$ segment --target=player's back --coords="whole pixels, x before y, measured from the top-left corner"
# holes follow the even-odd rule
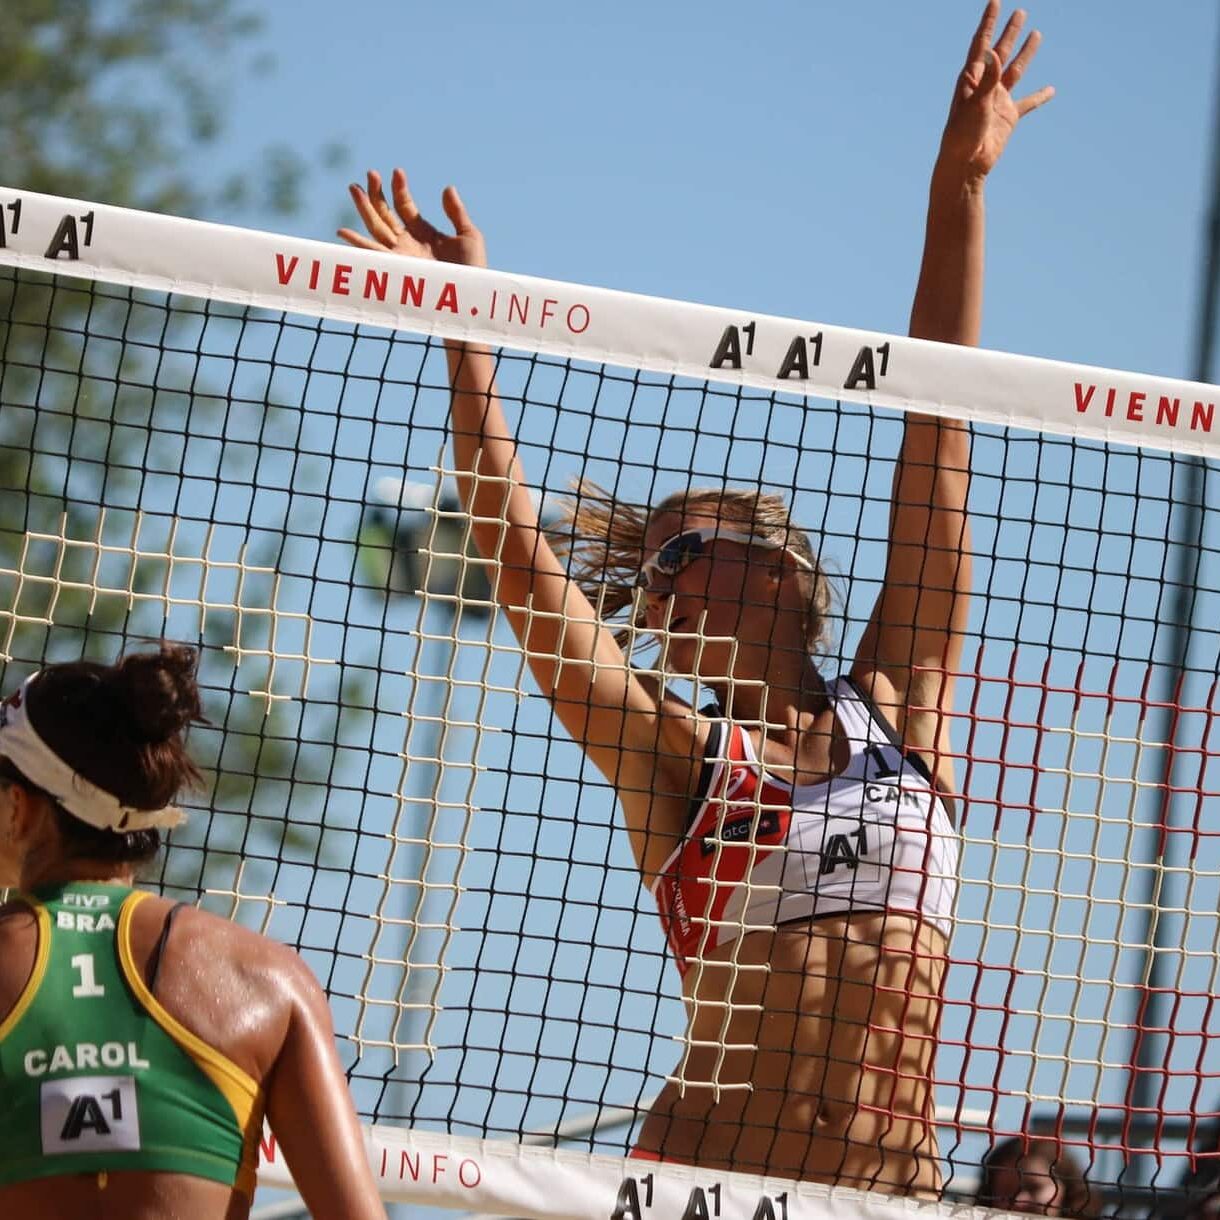
[[[264,1083],[283,1044],[293,1007],[292,972],[281,968],[291,951],[221,919],[125,887],[74,882],[2,908],[0,919],[0,1087],[9,1133],[0,1151],[0,1212],[6,1215],[223,1218],[233,1220],[248,1215],[265,1100]]]

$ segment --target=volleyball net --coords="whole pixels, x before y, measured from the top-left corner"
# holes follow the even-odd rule
[[[906,410],[971,421],[974,603],[952,722],[962,854],[933,1077],[945,1199],[972,1199],[987,1150],[1012,1138],[1050,1138],[1088,1177],[1091,1208],[1179,1208],[1211,1191],[1220,1085],[1214,1014],[1220,946],[1219,775],[1211,733],[1220,663],[1220,535],[1207,484],[1220,446],[1216,388],[388,256],[0,188],[0,631],[7,689],[41,664],[167,637],[199,645],[208,725],[193,740],[211,779],[156,868],[160,887],[298,947],[325,985],[374,1166],[389,1198],[519,1216],[786,1216],[917,1206],[771,1177],[624,1159],[656,1092],[682,1075],[689,1043],[679,982],[606,783],[554,721],[493,601],[454,489],[443,337],[488,342],[545,524],[576,479],[644,504],[691,487],[728,484],[780,491],[811,535],[839,593],[826,671],[848,669],[883,574],[894,461]],[[266,1139],[264,1180],[288,1181],[272,1137]]]

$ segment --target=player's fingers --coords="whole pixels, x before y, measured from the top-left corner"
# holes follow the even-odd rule
[[[411,193],[406,173],[402,168],[395,168],[392,177],[392,187],[395,209],[408,233],[417,240],[426,243],[434,242],[439,235],[435,227],[423,217]]]
[[[442,197],[442,202],[445,213],[454,227],[456,234],[465,235],[478,232],[456,188],[451,185],[445,188]]]
[[[384,246],[394,246],[397,239],[397,231],[385,223],[370,199],[364,188],[354,182],[348,187],[356,208],[370,235]]]
[[[991,40],[999,14],[1000,0],[988,0],[978,26],[972,39],[966,59],[968,64],[982,59],[985,53],[991,47]]]
[[[337,230],[337,236],[349,244],[359,248],[374,250],[385,250],[383,245],[351,229],[343,228]]]
[[[1030,32],[1019,52],[1006,69],[1003,76],[1003,82],[1006,88],[1011,89],[1018,83],[1027,67],[1032,60],[1037,51],[1041,41],[1040,31],[1035,30]]]
[[[983,75],[978,87],[978,93],[983,94],[990,93],[1000,82],[1002,71],[1000,57],[992,50],[985,54]]]
[[[1026,13],[1022,10],[1018,9],[1013,12],[1005,26],[1000,38],[996,43],[994,48],[1002,62],[1006,62],[1011,55],[1025,21]]]
[[[1046,86],[1016,103],[1018,114],[1021,117],[1033,110],[1043,105],[1055,96],[1055,90],[1053,86]]]
[[[391,186],[395,209],[402,222],[408,227],[420,217],[420,211],[413,198],[405,171],[401,167],[393,169]]]
[[[962,98],[970,98],[978,89],[986,72],[986,62],[982,59],[968,63],[963,70],[959,79],[959,91]]]
[[[400,230],[400,226],[385,196],[382,179],[380,173],[371,169],[368,173],[368,193],[370,200],[378,215],[389,231],[396,234]]]

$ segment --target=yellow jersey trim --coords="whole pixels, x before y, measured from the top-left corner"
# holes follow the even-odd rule
[[[44,905],[36,899],[19,894],[17,900],[30,907],[37,919],[38,940],[33,968],[29,980],[7,1017],[0,1024],[0,1042],[4,1039],[16,1026],[34,999],[43,981],[49,958],[51,943],[50,916]]]
[[[128,983],[137,999],[161,1027],[199,1067],[228,1102],[243,1136],[243,1159],[233,1188],[249,1196],[253,1194],[257,1162],[257,1151],[262,1129],[264,1102],[259,1084],[229,1059],[189,1030],[173,1017],[152,994],[135,962],[131,946],[131,922],[135,908],[151,895],[146,891],[135,890],[130,894],[121,907],[117,932],[120,965]]]

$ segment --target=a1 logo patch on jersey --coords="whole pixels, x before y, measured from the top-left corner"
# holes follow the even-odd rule
[[[42,1151],[46,1155],[109,1151],[138,1151],[141,1147],[135,1081],[132,1076],[80,1076],[42,1082],[40,1094]]]
[[[805,886],[813,893],[861,893],[865,887],[883,887],[895,846],[895,830],[893,825],[882,821],[831,817],[818,823],[811,819],[801,821],[800,852],[794,859],[803,870]]]

